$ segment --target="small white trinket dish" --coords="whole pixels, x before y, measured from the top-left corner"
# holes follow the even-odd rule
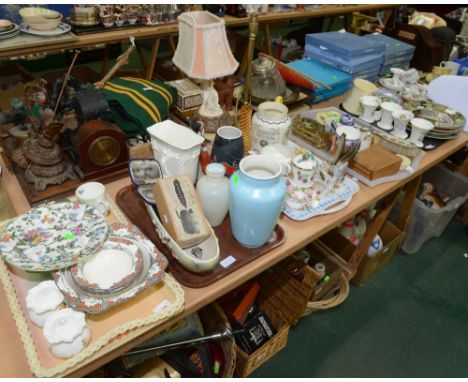
[[[28,311],[29,317],[34,324],[42,328],[47,318],[60,309],[64,300],[64,296],[60,291],[53,280],[48,280],[40,283],[28,291],[26,298],[26,304]]]
[[[52,314],[44,324],[43,333],[53,355],[58,358],[69,358],[83,350],[88,343],[91,337],[91,331],[86,321],[84,312],[77,312],[70,308],[66,308]]]

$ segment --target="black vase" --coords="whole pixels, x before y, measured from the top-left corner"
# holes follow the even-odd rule
[[[240,161],[243,157],[244,149],[243,139],[241,130],[235,127],[227,126],[223,126],[217,130],[211,153],[211,160],[215,162],[221,163],[225,166],[227,175],[230,175],[237,170]]]

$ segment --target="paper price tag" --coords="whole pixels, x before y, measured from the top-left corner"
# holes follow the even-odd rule
[[[233,256],[228,256],[228,257],[221,261],[220,264],[223,268],[226,268],[233,264],[236,260]]]
[[[159,313],[165,309],[169,307],[170,307],[171,303],[166,299],[165,299],[153,309],[154,314],[155,313]]]

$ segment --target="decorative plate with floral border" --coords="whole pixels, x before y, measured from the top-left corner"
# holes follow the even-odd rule
[[[137,228],[132,225],[125,225],[117,223],[109,226],[110,237],[114,237],[125,238],[135,243],[140,249],[143,255],[143,268],[139,277],[128,287],[118,292],[110,294],[100,294],[87,292],[74,282],[70,269],[62,269],[52,274],[58,287],[63,294],[66,302],[73,309],[91,314],[99,314],[120,304],[138,295],[150,287],[160,282],[168,265],[167,259],[157,249],[152,242],[145,238]]]
[[[77,263],[80,258],[85,258],[99,249],[106,239],[108,231],[108,225],[103,215],[95,208],[69,201],[53,202],[38,206],[10,221],[0,236],[0,252],[6,261],[17,268],[29,271],[49,271],[71,266]]]
[[[128,272],[123,278],[114,281],[110,287],[106,287],[90,281],[86,278],[85,266],[86,264],[91,265],[90,261],[101,252],[99,251],[94,254],[96,255],[90,256],[85,262],[80,262],[70,269],[73,280],[81,289],[94,293],[115,293],[126,288],[136,280],[141,273],[143,266],[143,255],[140,249],[133,241],[128,239],[109,235],[108,239],[103,243],[101,250],[106,250],[110,249],[124,252],[131,260],[131,267]],[[99,275],[103,272],[110,271],[110,269],[96,269]],[[115,262],[115,256],[112,257],[114,264]]]

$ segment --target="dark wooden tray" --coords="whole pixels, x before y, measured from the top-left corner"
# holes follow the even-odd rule
[[[137,226],[157,247],[169,260],[169,270],[180,283],[189,287],[195,288],[199,288],[207,286],[224,277],[236,270],[248,264],[284,242],[285,238],[285,231],[278,225],[276,225],[274,238],[262,247],[253,249],[242,247],[235,239],[232,234],[229,217],[226,218],[220,226],[213,229],[219,240],[220,254],[220,262],[229,257],[233,257],[236,261],[226,268],[218,264],[212,271],[200,274],[192,272],[184,268],[173,256],[171,251],[160,239],[155,230],[152,222],[148,214],[144,203],[137,193],[133,185],[122,188],[117,194],[116,199],[117,204],[133,224]]]

